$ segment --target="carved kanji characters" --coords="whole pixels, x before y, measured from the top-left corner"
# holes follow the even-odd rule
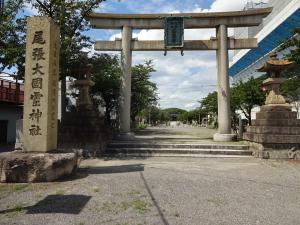
[[[36,121],[38,124],[39,122],[40,117],[41,119],[42,113],[38,108],[37,110],[33,109],[32,108],[32,113],[29,114],[29,119],[33,120],[31,121]]]
[[[41,44],[45,44],[45,40],[43,38],[43,31],[36,31],[34,35],[34,38],[32,44],[36,44],[34,43]]]
[[[43,74],[45,73],[40,70],[44,67],[38,64],[40,63],[36,63],[36,65],[33,69],[33,75],[37,75],[39,73],[41,75],[45,75]]]
[[[32,79],[32,88],[35,88],[42,89],[42,78],[34,78],[36,79]]]
[[[32,54],[32,59],[35,60],[39,61],[40,60],[45,60],[44,55],[45,54],[43,50],[43,48],[34,48]]]
[[[43,95],[39,92],[34,92],[31,96],[31,100],[32,98],[33,102],[32,106],[40,106],[41,97],[43,97]]]
[[[41,133],[41,128],[37,125],[31,125],[31,128],[29,130],[31,136],[43,135]]]

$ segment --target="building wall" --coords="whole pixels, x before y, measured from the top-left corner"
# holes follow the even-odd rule
[[[22,118],[23,112],[23,107],[14,105],[8,105],[4,104],[6,105],[0,105],[0,120],[7,120],[8,122],[7,141],[8,142],[15,142],[16,136],[16,121]]]
[[[263,41],[272,31],[278,27],[285,21],[294,13],[300,9],[300,0],[270,0],[267,6],[269,7],[273,7],[273,11],[269,16],[265,18],[262,24],[256,32],[255,28],[238,28],[234,29],[235,37],[238,38],[246,38],[245,35],[246,33],[249,37],[253,37],[257,38],[259,42]],[[280,41],[278,39],[278,46],[274,45],[274,48],[256,60],[253,60],[252,64],[251,64],[233,76],[233,82],[241,80],[248,80],[251,76],[256,77],[260,76],[262,73],[257,72],[256,69],[262,66],[269,57],[270,53],[275,50],[277,51],[279,46]],[[251,50],[245,50],[235,51],[232,61],[230,63],[231,66],[234,66],[241,59]],[[283,57],[290,50],[285,50],[278,53],[279,57]],[[243,31],[242,29],[247,29],[247,31]],[[281,33],[277,33],[279,37]],[[283,29],[281,27],[281,32]],[[299,36],[295,38],[300,38]]]
[[[261,5],[264,7],[273,7],[273,11],[271,12],[269,16],[263,19],[263,23],[258,26],[254,27],[247,27],[235,28],[234,30],[234,34],[235,38],[252,38],[256,36],[259,32],[260,31],[278,15],[278,13],[282,11],[291,1],[292,0],[269,0],[267,4]],[[234,56],[235,55],[241,50],[235,50],[234,52]],[[257,8],[260,8],[260,6],[257,6]]]

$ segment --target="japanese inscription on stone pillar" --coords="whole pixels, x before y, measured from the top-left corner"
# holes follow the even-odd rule
[[[57,149],[57,117],[58,95],[59,49],[59,29],[49,17],[32,17],[27,20],[26,54],[25,71],[25,95],[23,119],[23,130],[24,150],[28,152],[48,152]]]

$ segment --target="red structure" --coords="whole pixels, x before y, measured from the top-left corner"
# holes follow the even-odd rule
[[[16,83],[16,82],[0,78],[0,103],[12,103],[20,105],[24,103],[24,85],[22,84]]]

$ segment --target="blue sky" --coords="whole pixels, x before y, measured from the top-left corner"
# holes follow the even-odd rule
[[[151,80],[157,83],[160,100],[159,103],[162,108],[175,107],[184,108],[189,110],[199,106],[198,101],[216,89],[216,53],[213,51],[201,51],[196,52],[185,52],[185,56],[181,56],[179,52],[169,52],[167,56],[163,56],[163,52],[133,52],[133,64],[137,64],[152,59],[156,70],[151,76]],[[228,11],[241,10],[245,4],[247,0],[106,0],[95,12],[116,13],[164,13],[197,12]],[[117,37],[120,37],[120,30],[98,30],[92,29],[86,33],[94,40],[113,40]],[[208,39],[212,36],[215,36],[215,29],[203,29],[201,30],[185,30],[185,39],[195,40],[204,39]],[[163,30],[134,30],[134,36],[141,40],[163,40]],[[28,12],[33,13],[29,7]],[[229,34],[233,34],[231,29]],[[232,52],[229,56],[232,57]]]

